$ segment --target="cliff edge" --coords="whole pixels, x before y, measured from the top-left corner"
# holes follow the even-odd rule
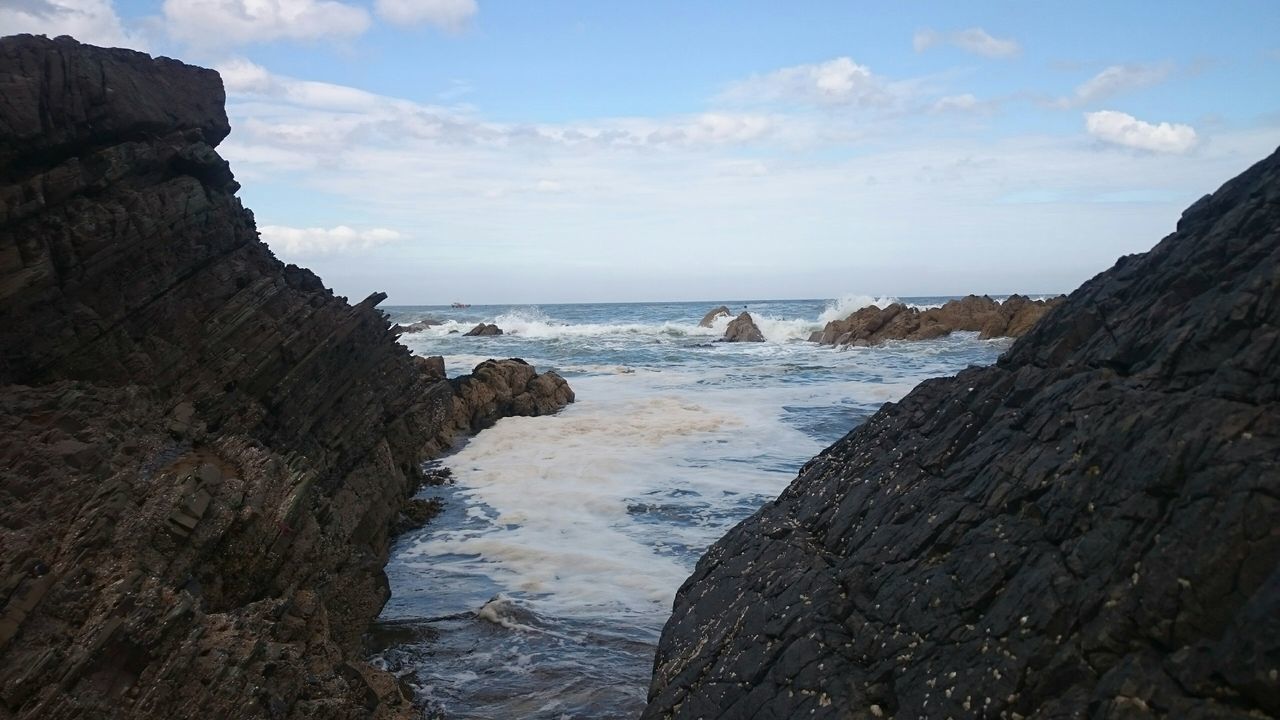
[[[810,461],[784,493],[710,548],[679,592],[659,646],[645,718],[1255,718],[1280,716],[1280,265],[1280,156],[1277,152],[1186,210],[1173,233],[1146,254],[1125,257],[1049,312],[993,366],[925,382]]]
[[[390,528],[421,479],[422,458],[505,414],[549,414],[573,399],[563,379],[513,360],[485,362],[473,376],[445,380],[438,364],[412,358],[377,307],[380,293],[351,306],[305,269],[279,263],[257,236],[252,216],[234,195],[239,186],[214,148],[229,133],[221,81],[215,72],[126,50],[94,48],[69,39],[17,36],[0,39],[0,548],[0,718],[156,717],[409,718],[413,710],[394,678],[360,661],[360,636],[387,598],[385,565]]]

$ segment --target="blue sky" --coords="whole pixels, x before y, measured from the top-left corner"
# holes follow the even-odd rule
[[[1280,3],[779,2],[511,2],[460,0],[0,0],[0,32],[68,33],[91,43],[128,46],[220,69],[226,81],[233,134],[219,149],[231,162],[265,239],[281,258],[312,267],[338,292],[356,298],[385,289],[394,303],[603,301],[1069,291],[1123,254],[1145,250],[1170,231],[1183,207],[1280,145]]]

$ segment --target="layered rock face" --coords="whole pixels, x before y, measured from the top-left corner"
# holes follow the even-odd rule
[[[486,364],[468,379],[444,380],[442,364],[409,357],[371,297],[354,306],[335,296],[310,271],[278,262],[258,239],[251,215],[234,195],[239,186],[214,148],[229,132],[217,73],[129,51],[96,49],[70,40],[16,36],[0,42],[0,522],[0,718],[143,717],[411,717],[412,709],[394,679],[359,660],[361,634],[388,596],[383,573],[390,529],[421,478],[419,463],[427,453],[505,413],[551,413],[573,396],[561,379],[513,360]]]
[[[646,717],[717,718],[1256,718],[1280,715],[1280,266],[1280,155],[1276,153],[1184,212],[1175,232],[1146,254],[1128,257],[1082,286],[991,366],[924,383],[812,460],[783,494],[710,548],[679,593],[659,646]]]
[[[1060,298],[1033,301],[1016,293],[1000,303],[986,296],[979,297],[972,295],[945,303],[942,307],[922,311],[899,303],[892,304],[885,308],[870,306],[860,309],[843,320],[830,321],[823,330],[811,334],[810,341],[828,345],[872,346],[891,340],[925,340],[944,336],[956,331],[980,332],[980,338],[1021,337],[1050,309],[1061,302]]]

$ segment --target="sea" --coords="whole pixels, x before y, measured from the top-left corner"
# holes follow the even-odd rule
[[[923,380],[994,362],[1010,340],[980,340],[975,333],[868,348],[832,348],[807,341],[811,333],[863,306],[901,301],[921,308],[939,306],[950,297],[845,297],[834,299],[384,308],[396,323],[433,319],[441,324],[400,338],[416,355],[443,355],[450,376],[466,373],[486,358],[518,357],[568,379],[577,401],[555,416],[503,419],[435,463],[452,472],[448,483],[423,489],[421,496],[442,500],[444,511],[427,525],[397,539],[387,570],[392,594],[372,634],[372,660],[399,676],[430,718],[635,718],[644,706],[655,648],[678,589],[708,546],[783,490],[806,461]],[[729,317],[706,329],[697,324],[707,311],[721,304],[750,312],[767,340],[762,343],[719,343]],[[503,336],[463,337],[479,322],[497,324]]]

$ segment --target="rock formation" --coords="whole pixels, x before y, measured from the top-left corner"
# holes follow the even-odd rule
[[[428,318],[405,325],[396,325],[392,327],[393,331],[402,334],[412,334],[422,332],[431,327],[437,326],[441,324],[439,320]]]
[[[731,316],[732,314],[728,307],[722,305],[707,312],[699,322],[699,326],[707,328],[713,327],[714,323],[718,318]]]
[[[750,314],[744,311],[728,324],[722,342],[762,342],[766,339],[754,322]]]
[[[820,344],[864,346],[877,345],[889,340],[925,340],[944,336],[956,331],[976,331],[984,339],[999,337],[1020,337],[1047,311],[1061,302],[1060,298],[1033,301],[1016,293],[1000,303],[988,297],[970,295],[962,299],[949,301],[942,306],[922,311],[896,302],[883,309],[875,306],[861,308],[843,320],[830,321],[822,331],[814,332],[809,339]]]
[[[504,333],[498,326],[491,324],[480,323],[463,336],[498,336]]]
[[[1279,151],[1186,210],[1174,233],[1143,255],[1125,257],[1076,291],[1008,350],[995,365],[925,382],[806,464],[788,489],[710,548],[679,592],[657,653],[647,718],[1280,718],[1280,289],[1280,155]]]
[[[420,479],[424,455],[504,413],[547,413],[572,397],[562,380],[514,360],[482,364],[470,378],[443,380],[443,364],[410,357],[377,309],[380,293],[351,306],[305,269],[279,263],[257,236],[252,217],[235,196],[238,185],[214,148],[229,132],[217,73],[130,51],[93,48],[70,39],[0,38],[0,547],[0,718],[146,717],[409,718],[413,712],[395,679],[360,660],[360,636],[388,596],[383,567],[391,528]]]

